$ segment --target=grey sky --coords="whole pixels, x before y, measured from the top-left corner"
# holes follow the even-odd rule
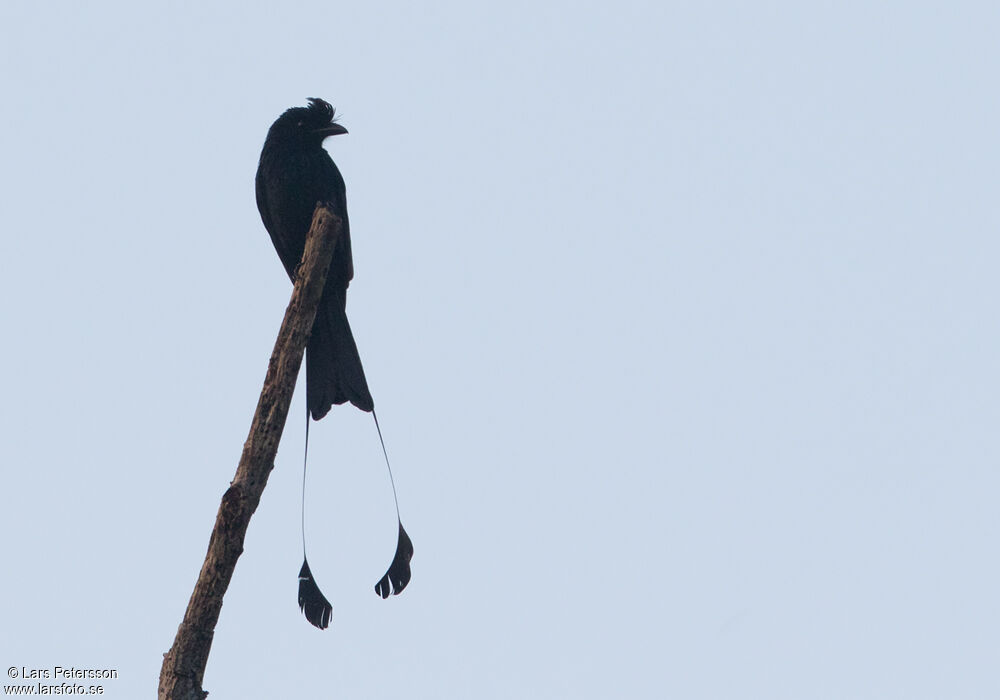
[[[326,141],[347,182],[356,271],[348,309],[396,472],[404,521],[414,541],[413,580],[404,595],[382,602],[371,590],[394,552],[393,500],[370,417],[343,406],[312,427],[308,513],[311,566],[335,610],[331,629],[318,633],[296,609],[303,398],[299,396],[222,612],[204,684],[215,698],[981,698],[999,695],[998,439],[998,213],[1000,13],[994,3],[298,3],[4,4],[0,10],[3,93],[0,312],[5,391],[0,410],[5,486],[0,522],[5,539],[0,667],[117,667],[106,697],[150,697],[195,580],[219,501],[235,469],[290,287],[256,212],[252,180],[265,132],[278,113],[315,95],[332,102],[351,134]]]

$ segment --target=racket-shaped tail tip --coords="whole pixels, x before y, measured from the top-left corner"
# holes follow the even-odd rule
[[[299,582],[298,601],[300,609],[310,623],[319,629],[326,629],[332,617],[333,607],[319,589],[313,577],[307,561],[305,558],[299,573]]]
[[[414,553],[413,544],[400,521],[397,548],[393,559],[386,573],[375,586],[375,592],[384,599],[388,598],[390,594],[397,595],[402,592],[409,582],[411,578],[410,562]]]

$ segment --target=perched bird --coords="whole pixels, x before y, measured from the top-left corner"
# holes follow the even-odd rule
[[[330,410],[332,405],[348,402],[373,415],[392,484],[398,524],[397,550],[388,570],[375,586],[376,592],[384,598],[401,592],[409,582],[413,546],[401,523],[392,472],[360,357],[346,314],[346,292],[354,273],[344,179],[322,144],[327,137],[347,133],[346,129],[336,121],[334,108],[322,99],[310,98],[307,107],[294,107],[285,111],[271,126],[263,147],[256,176],[256,200],[261,217],[285,270],[293,281],[304,251],[306,237],[318,202],[326,203],[342,221],[341,235],[336,245],[306,352],[306,387],[307,409],[314,420],[321,420]],[[310,623],[322,629],[328,626],[333,609],[314,581],[304,551],[304,561],[299,574],[299,604]]]
[[[346,129],[335,121],[335,111],[326,101],[311,98],[308,106],[286,110],[271,126],[262,151],[256,177],[256,202],[265,227],[288,275],[294,281],[295,271],[301,260],[306,238],[317,202],[326,202],[342,221],[341,237],[336,246],[306,354],[307,406],[313,418],[318,421],[335,405],[348,401],[364,411],[373,411],[374,404],[346,314],[346,291],[354,273],[344,179],[322,144],[327,137],[347,133]]]

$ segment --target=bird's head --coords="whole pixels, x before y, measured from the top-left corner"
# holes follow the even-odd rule
[[[279,142],[287,146],[320,147],[325,137],[348,133],[346,128],[336,122],[335,109],[327,102],[318,98],[308,98],[308,107],[296,107],[288,109],[272,124],[267,137],[268,142]]]

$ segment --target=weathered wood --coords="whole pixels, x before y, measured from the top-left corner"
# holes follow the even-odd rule
[[[293,392],[342,223],[330,209],[318,203],[306,242],[302,261],[298,269],[292,295],[271,356],[264,384],[234,479],[222,499],[203,566],[171,649],[165,654],[160,676],[158,700],[203,700],[208,694],[201,686],[224,596],[241,553],[250,518],[256,509],[271,471],[286,420]]]

